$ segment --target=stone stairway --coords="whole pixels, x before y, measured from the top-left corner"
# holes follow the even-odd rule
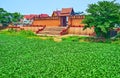
[[[67,27],[45,27],[45,29],[44,30],[39,32],[37,35],[54,35],[52,36],[56,35],[60,35],[60,31],[61,33],[62,31],[63,30]]]

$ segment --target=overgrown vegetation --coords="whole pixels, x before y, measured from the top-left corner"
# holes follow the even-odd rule
[[[94,29],[96,33],[97,37],[101,37],[110,38],[110,36],[109,32],[112,31],[115,26],[119,26],[120,24],[120,4],[115,2],[115,0],[113,1],[98,1],[98,3],[91,4],[89,5],[87,10],[86,10],[88,14],[88,16],[87,14],[83,22],[84,24],[85,22],[86,27],[85,25],[85,29],[88,28],[90,28],[94,26]]]
[[[22,30],[18,31],[15,29],[8,29],[0,31],[0,34],[8,35],[15,36],[19,36],[31,39],[34,39],[32,38],[37,39],[48,40],[52,40],[53,42],[54,38],[55,37],[49,36],[44,35],[46,36],[38,36],[33,32],[29,30]]]
[[[79,38],[83,38],[85,37],[73,36],[68,36],[70,37],[65,37],[61,39],[64,41],[68,41],[73,42],[77,42],[81,39]]]
[[[5,34],[9,35],[20,36],[27,37],[38,36],[36,34],[29,30],[22,30],[18,31],[14,29],[7,29],[9,30],[4,30],[0,32],[1,34]]]
[[[27,31],[25,30],[18,31],[13,29],[7,29],[9,30],[4,30],[0,32],[0,34],[3,34],[15,36],[19,36],[26,37],[32,39],[32,38],[45,40],[49,40],[57,42],[62,42],[60,41],[67,42],[95,42],[99,43],[97,42],[102,43],[116,43],[120,44],[120,35],[119,37],[120,34],[119,33],[114,37],[110,39],[98,38],[94,37],[80,36],[68,36],[64,37],[63,35],[63,37],[57,36],[59,37],[49,36],[44,35],[46,36],[38,36],[34,33],[32,31],[28,30]]]
[[[70,36],[68,37],[62,38],[62,41],[69,42],[86,42],[84,43],[88,42],[92,42],[103,43],[111,43],[117,41],[117,38],[111,39],[98,38],[94,37],[88,37],[82,36],[84,37],[78,36]],[[119,40],[119,39],[118,38],[118,40]]]
[[[7,35],[3,34],[0,34],[0,78],[119,78],[120,76],[119,71],[120,73],[120,61],[119,63],[120,57],[119,58],[120,53],[120,49],[119,45],[114,44],[92,43],[87,43],[73,42],[65,41],[57,43],[52,41],[47,40],[29,39],[24,37]]]
[[[120,39],[120,31],[115,37],[115,38]]]

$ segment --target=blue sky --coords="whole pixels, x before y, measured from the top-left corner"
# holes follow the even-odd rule
[[[50,15],[51,15],[54,10],[61,10],[63,8],[67,8],[71,7],[74,8],[75,11],[85,11],[86,8],[87,10],[87,5],[92,3],[96,3],[98,1],[103,1],[101,0],[1,0],[0,3],[0,8],[4,8],[6,10],[10,12],[20,12],[22,14],[37,14],[46,13]],[[120,0],[118,0],[116,1],[120,3]],[[112,0],[108,0],[106,1],[110,1]]]

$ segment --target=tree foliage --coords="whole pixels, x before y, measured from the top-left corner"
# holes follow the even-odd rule
[[[0,8],[0,23],[3,25],[8,25],[6,24],[10,23],[10,14],[2,8]]]
[[[100,37],[100,36],[104,37],[108,37],[108,32],[114,28],[115,26],[120,24],[120,4],[115,2],[115,0],[113,1],[98,1],[97,3],[93,4],[91,4],[89,5],[87,10],[86,10],[88,14],[83,21],[84,24],[85,22],[85,27],[84,29],[93,27],[94,26],[96,34],[96,35]]]
[[[20,13],[16,12],[15,13],[11,13],[12,19],[13,22],[17,22],[21,20],[20,19],[22,18],[22,15]]]
[[[21,21],[19,20],[23,17],[22,16],[21,14],[16,12],[14,13],[10,13],[6,11],[2,8],[0,8],[0,23],[4,26],[6,26],[11,23]]]

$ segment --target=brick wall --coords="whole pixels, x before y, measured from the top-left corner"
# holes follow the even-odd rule
[[[38,26],[25,26],[23,27],[19,27],[25,30],[30,30],[34,32],[39,31],[37,30],[44,28],[41,26],[36,27]]]
[[[84,16],[77,15],[75,16],[69,16],[68,21],[68,25],[73,26],[84,26],[84,23],[83,25],[82,21],[84,18]]]
[[[60,26],[60,17],[49,17],[45,18],[36,18],[33,23],[32,25],[40,25],[53,26]]]
[[[77,27],[69,27],[68,32],[68,34],[72,34],[81,35],[87,35],[94,36],[95,35],[94,28],[90,28],[92,29],[88,28],[84,30],[82,29],[85,27],[79,27],[75,26]]]

